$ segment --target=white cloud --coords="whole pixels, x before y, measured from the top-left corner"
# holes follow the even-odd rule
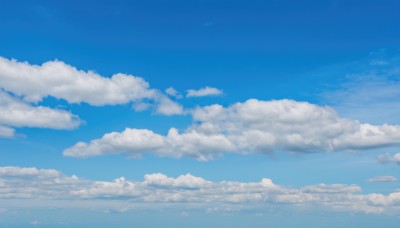
[[[183,114],[183,109],[182,105],[179,104],[174,101],[163,95],[159,95],[159,96],[155,98],[155,100],[157,103],[156,108],[156,112],[165,115],[176,115]]]
[[[15,129],[9,127],[1,126],[0,124],[0,137],[7,138],[13,138],[15,135]]]
[[[110,78],[104,77],[92,71],[85,71],[79,70],[72,66],[68,65],[61,61],[50,61],[46,62],[41,65],[32,65],[26,62],[20,62],[0,57],[0,87],[9,92],[21,97],[28,102],[39,102],[44,98],[50,96],[65,100],[70,103],[80,103],[84,102],[94,106],[113,105],[140,102],[146,99],[152,100],[156,106],[160,103],[163,104],[167,102],[172,103],[176,106],[179,106],[157,90],[150,89],[149,84],[142,78],[130,75],[119,73],[112,75]],[[164,113],[164,109],[158,109],[161,114],[178,114],[176,110],[172,111],[168,110]]]
[[[153,186],[173,187],[182,188],[198,188],[205,187],[211,185],[211,182],[207,181],[202,178],[198,177],[196,177],[190,174],[182,175],[177,178],[171,178],[166,176],[166,175],[160,173],[156,173],[154,174],[146,174],[144,177],[144,182],[146,185]]]
[[[393,182],[397,181],[397,178],[393,176],[378,176],[376,177],[375,177],[367,179],[367,182],[372,182],[370,183],[377,182]]]
[[[367,194],[362,194],[360,186],[354,185],[336,184],[332,185],[320,184],[294,188],[276,185],[269,179],[263,179],[259,182],[239,182],[229,181],[213,182],[188,174],[173,178],[160,173],[144,175],[144,181],[128,181],[123,176],[112,181],[100,181],[84,180],[74,176],[67,176],[55,170],[14,167],[0,167],[0,198],[5,202],[19,199],[26,208],[30,199],[36,202],[29,207],[46,204],[50,200],[64,200],[57,203],[57,208],[68,207],[95,207],[96,202],[103,202],[110,207],[114,207],[119,204],[119,208],[123,207],[125,211],[131,208],[147,205],[146,209],[156,209],[163,203],[184,208],[188,206],[192,207],[195,205],[209,212],[216,212],[221,206],[232,212],[235,206],[245,205],[249,208],[267,207],[278,204],[282,206],[299,205],[305,205],[314,208],[322,207],[328,210],[338,210],[352,212],[377,213],[398,212],[400,203],[400,192],[395,192],[385,195],[377,193]],[[86,199],[84,204],[78,204],[82,199]],[[72,202],[72,206],[68,203]]]
[[[74,129],[80,125],[81,121],[78,117],[67,111],[40,106],[33,106],[30,104],[22,101],[0,90],[0,136],[7,137],[12,137],[16,134],[11,127],[30,127],[41,128],[64,129]]]
[[[165,92],[167,95],[178,98],[182,98],[182,95],[176,90],[172,87],[170,87],[166,89]]]
[[[64,156],[86,158],[84,157],[98,156],[108,154],[128,153],[131,156],[136,157],[140,157],[143,153],[148,152],[154,153],[160,156],[166,156],[178,158],[184,156],[189,156],[194,157],[200,160],[210,160],[215,152],[222,153],[228,150],[232,150],[235,148],[230,141],[223,135],[209,135],[200,134],[195,131],[179,134],[177,130],[173,128],[169,130],[168,136],[163,136],[146,129],[133,129],[127,128],[122,133],[114,132],[106,134],[100,139],[93,140],[89,143],[80,142],[64,151]]]
[[[213,87],[209,87],[208,86],[201,88],[197,90],[192,90],[194,89],[187,90],[187,97],[195,97],[212,96],[218,96],[223,94],[223,91]]]
[[[194,123],[181,134],[177,129],[171,128],[166,136],[161,135],[145,129],[128,129],[120,133],[115,132],[104,135],[103,138],[94,140],[88,143],[79,142],[74,146],[65,150],[63,155],[74,157],[85,157],[109,154],[124,153],[137,157],[146,152],[150,152],[159,156],[166,156],[178,158],[184,156],[194,157],[199,160],[208,160],[226,153],[238,153],[243,154],[266,153],[277,151],[309,152],[355,150],[398,145],[400,141],[400,126],[362,124],[355,120],[341,118],[331,107],[323,107],[304,102],[298,102],[291,100],[283,100],[263,101],[252,99],[242,103],[237,103],[227,107],[216,105],[197,108],[191,111]]]
[[[384,163],[389,163],[393,162],[399,164],[400,166],[400,153],[392,154],[390,154],[386,153],[388,154],[383,154],[378,156],[378,158],[379,162],[383,163],[386,164]]]

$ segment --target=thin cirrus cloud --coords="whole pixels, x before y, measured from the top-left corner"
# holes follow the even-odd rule
[[[5,137],[14,137],[15,133],[14,127],[27,127],[40,128],[63,129],[75,129],[83,122],[75,115],[67,111],[40,106],[34,106],[16,98],[7,93],[0,90],[0,136]]]
[[[397,181],[397,178],[393,176],[379,176],[371,178],[370,178],[365,181],[372,183],[377,182],[393,182]]]
[[[9,92],[21,97],[28,102],[35,103],[41,101],[46,97],[51,96],[59,99],[63,99],[70,103],[86,103],[95,106],[114,105],[132,103],[140,103],[146,100],[151,101],[156,107],[156,111],[161,114],[169,115],[182,113],[183,109],[180,105],[176,103],[157,90],[151,89],[148,83],[142,78],[130,75],[119,73],[112,75],[110,78],[104,77],[92,71],[87,71],[79,70],[74,67],[57,60],[45,62],[41,65],[33,65],[26,62],[20,62],[0,57],[0,87]]]
[[[206,87],[201,88],[197,90],[192,89],[188,90],[187,91],[186,97],[197,97],[214,96],[218,96],[223,94],[223,91],[217,88],[211,87],[206,86]]]
[[[57,208],[70,207],[84,207],[99,208],[101,202],[108,201],[105,207],[125,208],[119,211],[126,211],[131,207],[139,208],[148,204],[147,209],[156,203],[158,207],[168,202],[169,207],[175,205],[201,208],[208,212],[220,206],[229,205],[233,207],[248,204],[248,208],[254,208],[269,207],[275,205],[287,206],[309,205],[314,207],[319,206],[329,211],[340,211],[370,213],[399,213],[400,192],[393,192],[386,195],[373,193],[369,194],[362,194],[362,189],[358,185],[346,184],[321,184],[305,186],[297,188],[287,187],[275,184],[270,179],[264,178],[258,182],[241,182],[229,181],[213,182],[188,174],[173,178],[160,173],[146,174],[143,181],[128,181],[123,176],[112,181],[97,181],[82,179],[76,176],[67,176],[57,170],[20,167],[0,167],[0,198],[6,202],[23,199],[24,201],[35,200],[35,204],[25,204],[34,207],[48,207],[47,202],[57,201]],[[85,203],[80,203],[83,199]]]
[[[400,55],[396,52],[395,56],[388,55],[383,50],[371,54],[369,59],[355,63],[351,65],[341,66],[334,67],[333,69],[323,70],[322,74],[337,74],[337,77],[342,77],[343,82],[337,89],[327,91],[322,94],[323,99],[337,109],[341,114],[351,118],[361,119],[363,121],[377,123],[386,123],[399,124],[400,106],[399,100],[400,96]]]
[[[206,161],[227,153],[251,154],[270,153],[276,151],[289,151],[301,153],[328,151],[357,150],[396,145],[400,143],[400,126],[392,125],[378,125],[362,124],[357,121],[340,117],[331,107],[319,106],[305,102],[299,102],[291,100],[279,100],[265,101],[250,99],[243,103],[239,102],[227,107],[216,105],[195,108],[191,112],[194,123],[181,133],[175,128],[170,129],[167,135],[161,135],[147,129],[126,129],[122,132],[113,132],[106,134],[101,139],[95,139],[87,143],[80,142],[64,151],[64,156],[81,158],[104,155],[124,153],[133,157],[139,157],[145,153],[152,153],[162,157],[164,156],[178,158],[185,156],[194,158],[198,160]]]

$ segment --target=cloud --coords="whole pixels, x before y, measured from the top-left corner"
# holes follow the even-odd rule
[[[400,85],[400,56],[398,52],[394,54],[390,54],[384,51],[372,53],[368,59],[344,66],[340,66],[337,68],[343,68],[335,77],[342,77],[342,82],[336,89],[323,93],[324,100],[334,107],[343,115],[350,118],[354,118],[371,123],[385,123],[400,124],[399,119],[396,117],[400,115]],[[324,74],[332,74],[329,72],[324,72]]]
[[[27,202],[34,199],[34,204],[23,203],[35,208],[39,204],[45,204],[51,200],[57,200],[57,208],[68,207],[95,207],[96,202],[102,202],[111,207],[122,206],[126,209],[147,205],[146,209],[156,209],[163,204],[174,205],[181,208],[197,206],[211,212],[218,210],[209,211],[210,208],[218,208],[222,206],[229,208],[241,205],[247,205],[251,208],[267,207],[278,204],[283,206],[298,205],[306,205],[315,208],[322,207],[328,210],[336,210],[352,212],[377,213],[398,212],[400,203],[400,192],[395,192],[385,195],[377,193],[363,194],[361,189],[358,185],[335,184],[331,185],[323,184],[305,186],[297,188],[287,187],[275,184],[269,179],[265,178],[258,182],[241,182],[229,181],[213,182],[188,174],[173,178],[160,173],[144,175],[144,181],[128,181],[123,176],[112,181],[100,181],[86,180],[73,176],[67,176],[56,170],[16,167],[0,167],[0,199],[9,201],[16,200]],[[79,204],[84,198],[86,203]],[[72,202],[72,206],[67,203]]]
[[[64,151],[64,156],[77,157],[85,157],[124,153],[137,157],[147,152],[162,156],[178,158],[185,156],[191,157],[204,161],[209,160],[224,153],[257,154],[270,153],[276,151],[289,151],[302,153],[328,151],[356,150],[398,145],[400,141],[400,126],[362,124],[355,120],[341,118],[331,107],[314,105],[306,102],[299,102],[291,100],[281,100],[263,101],[251,99],[241,103],[239,102],[227,107],[216,105],[201,107],[191,110],[194,123],[181,133],[176,128],[171,128],[165,136],[146,129],[127,129],[121,133],[115,132],[105,134],[102,138],[93,140],[88,143],[80,142]]]
[[[373,183],[374,182],[393,182],[397,181],[397,178],[393,176],[379,176],[375,177],[367,179],[367,182]]]
[[[207,181],[202,178],[193,176],[190,174],[182,175],[177,178],[171,178],[161,173],[157,173],[153,174],[146,174],[144,177],[144,183],[146,183],[146,185],[153,186],[175,187],[182,188],[199,188],[211,185],[211,182]]]
[[[212,96],[218,96],[223,94],[223,91],[213,87],[209,87],[208,86],[201,88],[197,90],[192,90],[194,89],[187,90],[187,97],[195,97]]]
[[[127,128],[122,133],[114,132],[106,134],[100,139],[93,140],[89,143],[80,142],[72,147],[67,149],[63,152],[64,156],[81,158],[111,154],[127,153],[133,157],[139,157],[144,153],[148,152],[153,153],[159,156],[165,156],[177,158],[184,156],[189,156],[201,160],[208,160],[213,158],[215,154],[224,152],[228,150],[234,150],[234,145],[223,135],[209,135],[201,134],[195,131],[188,132],[180,134],[176,128],[171,128],[167,136],[163,136],[146,129],[133,129]]]
[[[9,127],[1,126],[0,124],[0,137],[5,138],[13,138],[15,135],[15,129]]]
[[[33,106],[30,104],[20,100],[0,90],[0,136],[5,137],[12,137],[15,135],[15,131],[12,127],[29,127],[40,128],[63,129],[73,129],[79,126],[82,121],[75,115],[67,111],[40,106]]]
[[[33,65],[26,62],[20,62],[0,57],[0,87],[9,92],[21,97],[26,101],[34,103],[41,101],[46,97],[51,96],[59,99],[63,99],[70,103],[87,103],[95,106],[114,105],[141,102],[146,99],[153,101],[154,105],[167,103],[175,103],[160,92],[154,89],[150,89],[148,82],[141,78],[131,75],[120,73],[114,74],[110,78],[102,76],[92,71],[87,71],[79,70],[74,67],[57,60],[45,62],[41,65]],[[164,109],[157,109],[160,114],[179,114],[176,110],[163,113]],[[173,105],[179,106],[177,103]]]
[[[179,104],[174,101],[163,95],[161,95],[157,97],[156,96],[155,100],[157,104],[156,107],[156,112],[165,115],[177,115],[182,114],[184,113],[182,105]]]
[[[167,95],[178,98],[182,98],[182,95],[176,90],[172,87],[170,87],[166,89],[165,92]]]
[[[378,156],[378,161],[385,164],[388,163],[398,163],[396,164],[400,165],[400,153],[392,154],[390,154],[386,153],[388,154],[383,154]]]

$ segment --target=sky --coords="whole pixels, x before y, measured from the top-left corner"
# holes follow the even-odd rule
[[[400,221],[400,15],[400,2],[392,0],[368,1],[221,1],[196,0],[102,1],[17,1],[2,1],[0,9],[0,227],[236,227],[397,227]]]

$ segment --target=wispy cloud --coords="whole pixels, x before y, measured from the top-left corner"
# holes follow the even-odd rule
[[[324,92],[323,96],[328,103],[337,109],[339,113],[349,117],[372,123],[385,123],[400,124],[400,119],[397,117],[400,116],[400,54],[396,52],[395,54],[386,54],[386,50],[382,50],[372,53],[368,59],[354,63],[345,69],[352,68],[350,72],[343,72],[344,82],[336,90]]]
[[[393,176],[379,176],[371,178],[370,178],[365,181],[372,183],[377,182],[393,182],[397,181],[397,178]]]
[[[194,89],[187,90],[187,97],[196,97],[213,96],[218,96],[223,94],[223,91],[214,87],[210,87],[206,86],[206,87],[201,88],[197,90],[192,90]]]
[[[166,89],[165,92],[167,95],[177,98],[182,98],[182,95],[176,90],[172,87],[170,87]]]

